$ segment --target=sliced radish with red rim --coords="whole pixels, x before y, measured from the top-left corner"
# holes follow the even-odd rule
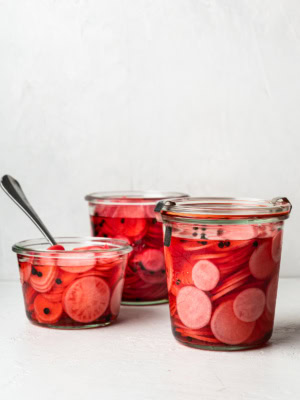
[[[236,317],[240,320],[246,322],[252,322],[257,320],[262,314],[265,308],[266,298],[264,293],[261,289],[257,288],[248,288],[239,293],[235,299],[233,305],[233,309]]]
[[[216,309],[213,314],[211,321],[211,328],[214,335],[218,340],[226,344],[235,345],[243,343],[251,334],[255,326],[255,322],[246,322],[242,321],[235,316],[233,309],[233,300],[229,300],[220,304]]]
[[[110,290],[106,282],[100,277],[88,276],[76,280],[68,287],[63,296],[63,306],[64,310],[68,315],[69,317],[78,322],[85,323],[92,322],[102,316],[108,307],[110,296]]]
[[[194,266],[192,272],[192,278],[195,285],[198,288],[205,291],[209,291],[215,288],[218,283],[220,278],[220,274],[219,270],[216,265],[209,261],[205,260],[199,260]]]
[[[212,305],[210,300],[208,296],[201,290],[195,287],[191,286],[188,286],[181,288],[176,298],[177,310],[179,317],[183,324],[188,327],[194,329],[199,329],[205,326],[209,323],[211,316],[212,309]]]

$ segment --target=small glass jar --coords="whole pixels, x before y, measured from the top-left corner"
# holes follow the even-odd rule
[[[17,254],[21,282],[23,291],[26,315],[33,324],[52,328],[69,329],[94,328],[108,325],[116,319],[119,313],[121,298],[124,285],[125,271],[128,255],[132,249],[127,242],[113,239],[87,238],[65,238],[54,239],[60,244],[49,247],[49,243],[44,239],[28,240],[17,243],[12,248]]]
[[[276,198],[271,201],[267,200],[224,198],[190,198],[188,199],[172,199],[158,203],[156,210],[164,225],[164,236],[167,277],[171,320],[173,334],[178,341],[188,346],[202,349],[221,350],[240,350],[260,346],[267,342],[272,335],[279,275],[284,220],[288,218],[292,206],[286,198]]]
[[[157,221],[154,209],[157,202],[162,199],[171,197],[176,198],[188,196],[180,193],[143,192],[131,191],[129,192],[101,192],[88,195],[84,198],[88,201],[92,232],[93,236],[119,238],[125,240],[133,247],[133,251],[129,256],[124,289],[122,300],[122,304],[133,305],[143,305],[164,303],[168,301],[168,297],[165,272],[165,266],[163,248],[163,239],[162,224]]]

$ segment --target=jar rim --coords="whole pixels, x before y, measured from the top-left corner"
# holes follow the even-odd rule
[[[85,200],[92,204],[119,205],[133,205],[137,206],[150,205],[155,205],[159,201],[164,199],[173,198],[186,198],[190,196],[184,193],[178,192],[171,192],[149,191],[113,191],[111,192],[97,192],[89,194],[85,196]]]
[[[251,198],[219,197],[192,197],[185,199],[169,199],[160,201],[154,211],[161,213],[164,216],[201,219],[215,219],[220,220],[224,219],[231,220],[248,219],[246,220],[272,218],[280,217],[285,220],[289,216],[292,206],[288,199],[284,197],[277,197],[270,200]]]
[[[27,255],[33,255],[37,254],[52,255],[56,254],[60,256],[64,256],[66,258],[71,254],[78,254],[78,256],[90,253],[94,253],[96,257],[104,254],[109,256],[118,254],[119,255],[127,254],[132,251],[132,248],[125,240],[99,237],[55,237],[55,241],[59,244],[64,245],[69,245],[94,246],[102,244],[110,245],[112,247],[110,248],[67,250],[48,250],[42,247],[49,247],[49,242],[45,238],[31,239],[18,242],[12,246],[12,251],[18,254]]]

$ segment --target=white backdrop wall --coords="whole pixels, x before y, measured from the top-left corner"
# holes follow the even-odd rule
[[[291,219],[287,221],[281,274],[285,276],[299,275],[298,223],[300,212],[299,168],[300,34],[300,3],[296,0],[109,0],[60,0],[0,0],[0,172],[12,174],[21,182],[28,197],[51,231],[57,235],[89,235],[87,208],[83,198],[86,193],[99,190],[140,189],[179,190],[195,195],[247,196],[269,198],[280,195],[288,196],[294,206]],[[17,264],[10,246],[17,241],[40,236],[39,232],[4,194],[0,192],[0,279],[17,279]]]

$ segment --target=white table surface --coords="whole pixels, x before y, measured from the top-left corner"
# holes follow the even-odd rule
[[[118,399],[142,400],[149,399],[184,399],[214,400],[239,399],[295,400],[300,398],[300,279],[293,278],[280,280],[275,329],[270,344],[264,348],[241,352],[216,352],[199,350],[186,347],[176,342],[171,333],[168,312],[168,305],[145,307],[122,307],[118,323],[104,328],[79,331],[63,331],[37,327],[30,324],[24,313],[20,284],[16,282],[0,282],[0,399],[52,399],[85,399],[92,398],[113,400]]]

